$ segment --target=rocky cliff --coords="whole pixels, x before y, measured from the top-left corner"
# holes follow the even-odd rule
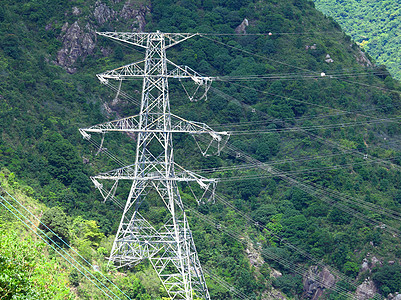
[[[61,49],[57,52],[56,63],[64,68],[70,73],[76,72],[75,64],[78,59],[84,60],[88,55],[92,54],[97,44],[96,31],[105,29],[106,27],[108,31],[117,31],[122,29],[115,25],[123,20],[126,25],[125,30],[129,30],[135,32],[140,32],[144,31],[146,23],[145,19],[147,14],[150,13],[150,4],[143,2],[138,3],[138,1],[126,0],[122,7],[120,1],[116,0],[114,6],[109,6],[99,0],[92,8],[92,13],[88,16],[83,16],[79,7],[73,7],[71,11],[66,12],[74,22],[70,23],[66,22],[62,27],[59,39],[62,43]],[[101,52],[105,55],[110,55],[110,50],[101,48]],[[52,30],[52,25],[50,23],[45,27],[49,30]]]

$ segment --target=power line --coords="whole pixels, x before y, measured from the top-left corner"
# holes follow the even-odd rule
[[[309,72],[314,73],[320,76],[320,73],[322,72],[311,71],[307,69],[299,67],[286,63],[273,59],[269,58],[265,56],[256,54],[246,50],[233,46],[227,44],[222,42],[215,39],[210,38],[206,36],[200,34],[200,36],[215,43],[220,44],[232,49],[246,53],[250,55],[271,61],[272,61],[278,64],[284,65],[289,67],[298,69],[300,70]]]
[[[196,210],[192,209],[191,210],[194,214],[201,219],[210,224],[215,228],[224,232],[245,246],[248,246],[249,238],[242,236],[235,231],[231,230],[224,226],[222,226],[220,222],[214,220],[210,217],[203,214]],[[271,252],[266,249],[262,249],[261,252],[271,259],[289,269],[293,272],[299,275],[304,276],[307,270],[306,268],[297,265],[287,259],[278,256]],[[247,216],[227,202],[224,201],[223,203],[233,208],[244,218],[251,222],[255,225],[267,231],[275,237],[279,239],[280,243],[284,244],[294,250],[311,259],[313,258],[309,254],[302,250],[292,245],[284,240],[280,237],[273,233],[265,227],[260,225]],[[353,286],[356,287],[354,282],[346,276],[314,259],[313,259],[316,264],[320,267],[328,269],[339,278],[346,281]],[[312,278],[327,288],[331,289],[338,292],[344,292],[352,297],[354,296],[349,294],[351,293],[344,288],[337,286],[331,287],[325,286],[323,281],[316,277]],[[220,201],[223,198],[219,198]]]
[[[274,32],[258,33],[230,33],[232,34],[226,33],[197,33],[201,36],[264,36],[285,35],[305,35],[324,34],[330,33],[337,34],[343,34],[343,32],[339,31],[316,31],[296,32],[276,32],[272,31]]]
[[[239,135],[262,134],[275,133],[290,132],[294,132],[314,130],[323,129],[331,129],[340,128],[353,127],[363,125],[382,124],[392,122],[397,122],[401,120],[401,119],[397,118],[390,119],[389,118],[382,120],[379,119],[367,121],[358,121],[346,123],[333,124],[321,125],[315,125],[304,127],[295,127],[293,126],[285,128],[280,128],[260,130],[241,130],[243,131],[238,130],[230,131],[230,135]]]
[[[0,201],[0,204],[16,217],[22,223],[31,230],[57,253],[62,257],[69,263],[79,272],[99,289],[108,297],[111,299],[114,299],[108,293],[95,282],[96,281],[101,285],[109,292],[113,295],[118,299],[122,299],[118,296],[100,281],[96,276],[83,266],[66,251],[59,245],[55,242],[42,230],[38,227],[28,218],[8,201],[4,197],[0,195],[0,198],[4,201]],[[50,241],[60,249],[58,250],[52,245],[49,241]],[[26,221],[27,221],[37,230],[36,232]],[[87,272],[95,281],[88,277]],[[20,216],[20,217],[13,211],[14,209]],[[5,201],[9,206],[2,202]],[[43,236],[40,235],[37,231],[39,231]],[[65,256],[70,257],[71,261]],[[130,299],[128,295],[126,299]],[[74,261],[77,265],[73,264]],[[22,206],[27,210],[24,206],[20,204]],[[61,239],[56,235],[61,241]],[[124,293],[120,290],[124,295]],[[10,206],[11,208],[7,207]]]
[[[256,54],[250,51],[245,50],[225,43],[215,39],[210,38],[204,35],[200,34],[200,36],[204,38],[214,42],[244,53],[260,58],[276,62],[277,63],[304,71],[308,72],[310,74],[314,74],[318,77],[322,75],[322,72],[319,72],[308,69],[303,68],[276,60],[267,57],[263,55]],[[400,90],[394,90],[380,87],[362,83],[351,81],[342,80],[344,81],[355,84],[360,84],[360,85],[373,87],[382,90],[396,92],[400,94],[401,92]],[[378,71],[376,75],[385,75],[388,73],[379,73],[382,71]],[[373,70],[372,74],[376,74],[374,72]]]

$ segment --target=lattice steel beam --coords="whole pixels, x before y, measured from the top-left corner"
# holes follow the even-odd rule
[[[210,143],[215,142],[221,147],[229,137],[229,132],[216,132],[204,123],[188,121],[171,113],[169,100],[168,79],[191,79],[198,85],[209,85],[214,77],[204,77],[189,67],[177,65],[166,59],[166,49],[196,35],[191,33],[132,33],[106,32],[97,34],[147,49],[145,59],[98,75],[97,76],[103,84],[110,80],[143,79],[140,113],[138,115],[79,129],[84,138],[89,139],[93,133],[123,132],[137,134],[135,164],[120,168],[91,177],[92,181],[99,190],[105,200],[114,198],[120,180],[127,180],[132,182],[109,260],[121,266],[132,266],[147,258],[151,262],[170,298],[190,300],[197,299],[210,299],[209,294],[178,188],[177,182],[196,182],[206,192],[215,188],[216,180],[206,178],[185,169],[174,162],[172,133],[189,133],[195,137],[205,133],[211,137]],[[139,212],[142,203],[151,193],[158,196],[169,213],[169,219],[161,226],[154,226]],[[106,189],[101,182],[105,180],[113,181],[111,188]],[[151,143],[159,146],[150,148]],[[174,69],[168,71],[168,65]]]

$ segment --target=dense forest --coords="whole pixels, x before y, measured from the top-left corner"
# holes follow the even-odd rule
[[[129,269],[116,269],[106,262],[121,218],[121,209],[112,202],[104,202],[88,177],[135,161],[135,141],[132,136],[112,133],[99,149],[100,138],[92,144],[82,138],[77,129],[138,113],[141,81],[124,81],[117,96],[118,85],[108,87],[99,83],[94,75],[144,58],[141,49],[97,36],[95,31],[191,32],[200,34],[168,50],[168,58],[178,64],[188,66],[204,75],[216,77],[205,100],[190,102],[184,88],[191,89],[190,83],[169,81],[172,112],[186,119],[207,123],[214,129],[229,131],[232,136],[219,156],[201,156],[191,135],[174,136],[175,158],[179,164],[204,176],[219,179],[214,200],[197,203],[189,188],[183,184],[180,189],[197,249],[212,299],[247,299],[302,298],[349,299],[353,294],[364,299],[386,297],[401,290],[400,243],[401,194],[400,103],[401,86],[383,66],[376,66],[365,52],[329,17],[316,10],[311,0],[132,0],[120,1],[69,0],[3,1],[0,10],[0,185],[0,299],[106,299],[166,299],[167,295],[148,261]],[[156,225],[166,218],[166,208],[150,202],[145,207],[147,217]],[[116,195],[122,202],[129,186],[122,185],[122,193]]]
[[[374,58],[378,64],[386,65],[391,74],[397,79],[401,79],[401,73],[399,69],[399,48],[400,38],[399,33],[400,25],[398,21],[401,11],[400,3],[396,1],[367,1],[369,0],[359,1],[355,0],[349,1],[338,1],[314,0],[317,9],[336,20],[342,27],[345,32]]]

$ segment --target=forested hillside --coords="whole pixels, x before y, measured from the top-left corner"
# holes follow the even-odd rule
[[[189,187],[179,186],[212,299],[235,299],[308,298],[347,299],[352,294],[365,299],[384,296],[401,290],[400,266],[401,170],[400,133],[400,85],[383,66],[376,67],[368,57],[334,21],[316,10],[312,1],[304,0],[148,0],[77,0],[65,1],[43,0],[4,1],[0,9],[0,161],[3,192],[1,200],[1,239],[23,250],[17,260],[26,255],[26,244],[15,244],[15,233],[20,222],[7,208],[18,200],[15,190],[38,201],[41,209],[31,211],[43,221],[35,225],[49,234],[44,240],[62,243],[58,237],[62,237],[83,257],[76,260],[87,268],[95,268],[96,278],[122,299],[162,299],[167,296],[148,261],[130,269],[108,270],[106,261],[121,217],[121,209],[111,201],[104,202],[89,180],[89,176],[134,162],[135,137],[111,134],[100,148],[100,137],[93,145],[82,139],[77,129],[137,113],[141,87],[141,81],[125,81],[117,95],[118,83],[110,89],[99,82],[94,75],[144,58],[142,50],[97,36],[95,31],[196,32],[200,34],[168,50],[168,58],[178,64],[186,65],[205,75],[216,77],[205,100],[190,102],[180,81],[169,81],[171,112],[189,120],[208,123],[213,129],[231,131],[230,140],[219,156],[201,156],[191,135],[174,136],[175,160],[185,168],[219,180],[214,201],[203,201],[198,205]],[[54,268],[66,264],[56,276],[60,281],[59,292],[80,299],[105,299],[101,284],[80,267],[75,268],[37,239],[31,251],[38,254],[34,264],[47,261]],[[166,208],[150,201],[144,204],[146,216],[154,224],[161,224],[166,217]],[[0,268],[15,270],[15,264],[3,264],[11,255],[0,243]],[[23,295],[29,282],[16,282],[17,288],[4,299]],[[123,202],[129,186],[121,184],[122,192],[115,195]],[[0,275],[0,294],[9,280]],[[190,90],[190,83],[183,82],[184,86]],[[41,299],[53,299],[45,294]]]
[[[400,3],[396,1],[370,1],[366,0],[362,1],[353,0],[349,1],[336,1],[314,0],[316,7],[326,15],[331,17],[339,23],[345,32],[374,58],[378,64],[387,66],[391,74],[397,79],[401,79],[400,62],[399,55],[401,38],[399,34],[400,26],[399,20],[401,11]]]

